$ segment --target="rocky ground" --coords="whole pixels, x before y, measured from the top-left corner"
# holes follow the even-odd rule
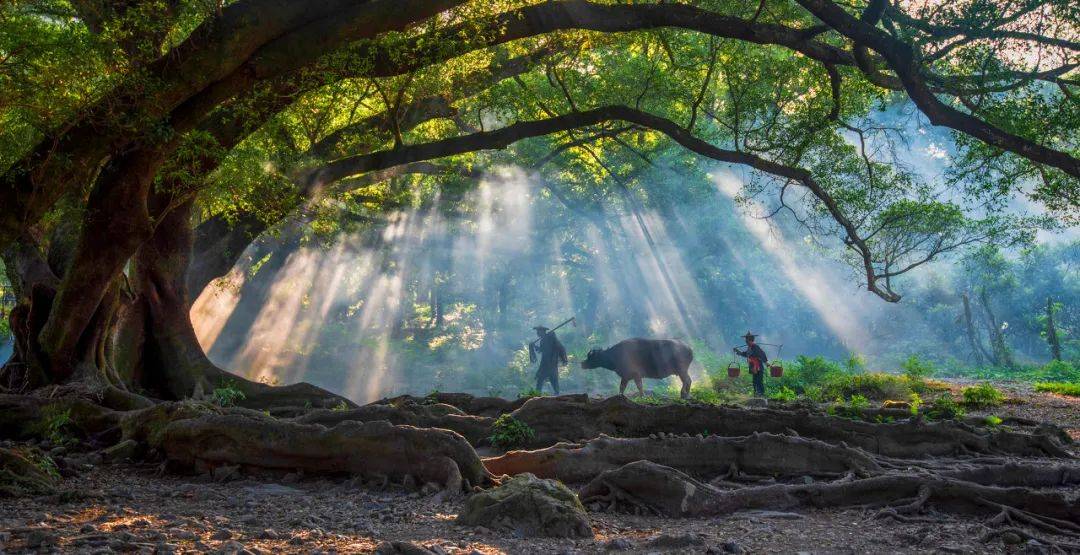
[[[382,486],[345,479],[308,479],[296,474],[261,480],[230,474],[187,476],[166,473],[159,464],[102,461],[99,454],[72,458],[56,449],[64,479],[60,493],[44,496],[0,499],[0,553],[52,552],[73,553],[369,553],[381,549],[389,553],[389,542],[408,542],[436,553],[588,553],[618,551],[633,553],[910,553],[1045,553],[1046,547],[1009,532],[984,542],[980,539],[990,530],[982,519],[930,513],[910,522],[876,518],[873,510],[814,510],[797,512],[745,512],[718,518],[671,518],[590,512],[595,539],[527,539],[453,523],[464,502],[440,492],[427,494],[397,485]],[[1024,386],[1005,386],[1025,403],[1005,406],[991,413],[1054,421],[1076,435],[1080,428],[1080,400],[1033,392]]]

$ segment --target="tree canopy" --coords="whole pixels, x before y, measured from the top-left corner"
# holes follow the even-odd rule
[[[139,381],[178,397],[190,394],[214,369],[195,341],[188,315],[191,301],[211,280],[226,274],[252,240],[292,220],[326,231],[376,220],[396,208],[456,197],[466,211],[479,168],[511,163],[543,173],[546,192],[570,209],[586,212],[617,202],[631,212],[643,202],[659,206],[672,190],[650,191],[644,176],[666,175],[695,191],[716,190],[710,168],[724,168],[744,178],[736,196],[775,218],[789,218],[854,269],[867,289],[886,301],[900,301],[900,276],[941,256],[990,243],[1013,245],[1029,241],[1036,230],[1075,222],[1080,205],[1079,86],[1080,10],[1068,0],[926,2],[875,0],[850,4],[823,0],[676,3],[399,1],[18,0],[0,7],[0,206],[0,249],[24,309],[13,313],[27,331],[18,341],[19,379],[50,383],[89,372],[115,384]],[[951,130],[956,146],[942,175],[927,175],[895,153],[912,129],[888,114],[906,108],[919,121]],[[141,369],[153,361],[163,374],[148,381]],[[1015,210],[1018,197],[1035,204],[1034,214]]]

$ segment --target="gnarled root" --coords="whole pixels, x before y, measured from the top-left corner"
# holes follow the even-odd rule
[[[401,481],[409,474],[420,483],[454,484],[465,478],[472,484],[484,483],[488,475],[476,453],[463,437],[451,431],[398,426],[382,421],[364,423],[344,422],[331,428],[281,421],[255,413],[245,414],[212,414],[169,422],[155,437],[157,445],[171,461],[193,467],[197,461],[211,465],[227,464],[286,470],[300,469],[309,474],[351,473],[364,475],[382,474]],[[456,477],[449,469],[448,460],[458,468]]]
[[[747,487],[733,490],[720,490],[673,469],[647,461],[639,461],[601,474],[579,492],[583,501],[617,498],[624,492],[632,496],[636,504],[643,503],[652,509],[669,516],[713,516],[754,509],[789,510],[804,507],[881,507],[896,515],[913,514],[932,504],[938,510],[959,514],[996,515],[1006,508],[1027,519],[1068,532],[1080,521],[1080,505],[1057,493],[1045,493],[1026,488],[999,488],[939,477],[910,475],[886,475],[841,482]]]
[[[531,473],[544,478],[554,478],[567,483],[576,483],[590,480],[605,471],[616,469],[632,461],[646,460],[674,468],[695,476],[710,478],[734,468],[736,476],[741,472],[757,475],[786,477],[791,476],[837,477],[852,472],[860,476],[880,473],[881,469],[871,456],[860,450],[799,437],[761,433],[739,438],[712,436],[707,437],[615,438],[605,436],[580,444],[561,443],[548,448],[534,451],[511,451],[499,457],[484,459],[484,465],[495,475]]]
[[[396,425],[407,425],[426,428],[437,428],[455,431],[463,436],[474,445],[490,436],[493,419],[489,418],[452,413],[448,405],[437,405],[433,406],[412,403],[399,406],[384,404],[371,404],[348,410],[316,410],[292,420],[301,424],[317,424],[332,426],[345,421],[367,422],[384,420]]]
[[[693,435],[701,433],[736,437],[761,432],[798,435],[831,443],[859,447],[871,453],[894,457],[911,458],[965,454],[1009,454],[1023,456],[1070,457],[1053,436],[1041,434],[981,430],[956,422],[926,422],[919,419],[893,423],[869,423],[804,411],[743,408],[694,404],[655,406],[635,403],[619,395],[600,401],[550,397],[533,398],[511,414],[530,426],[537,434],[527,447],[545,447],[564,439],[596,438],[601,434],[622,437],[642,437],[661,432]]]

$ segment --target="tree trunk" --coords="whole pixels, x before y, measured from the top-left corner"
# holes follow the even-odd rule
[[[1048,297],[1046,309],[1047,323],[1046,336],[1050,347],[1053,360],[1057,361],[1061,361],[1061,351],[1060,340],[1057,334],[1054,318],[1054,308],[1052,298]]]
[[[965,326],[966,337],[972,354],[975,359],[977,364],[982,365],[991,358],[979,340],[973,322],[969,298],[967,294],[962,294],[963,308],[963,315]]]
[[[1001,323],[997,319],[990,306],[986,290],[984,287],[980,292],[979,299],[984,312],[984,320],[990,336],[995,365],[1011,368],[1015,366],[1012,356],[1005,341]]]

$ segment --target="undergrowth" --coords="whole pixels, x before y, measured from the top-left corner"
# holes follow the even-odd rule
[[[525,423],[508,414],[503,414],[497,418],[492,427],[493,434],[488,438],[494,446],[505,449],[522,446],[535,437],[535,431]]]
[[[218,387],[214,389],[210,398],[211,402],[219,406],[224,407],[233,406],[238,401],[246,399],[246,395],[240,390],[237,384],[234,380],[223,380]]]
[[[1035,390],[1037,391],[1054,393],[1063,395],[1080,397],[1080,383],[1056,382],[1041,382],[1035,384]]]

